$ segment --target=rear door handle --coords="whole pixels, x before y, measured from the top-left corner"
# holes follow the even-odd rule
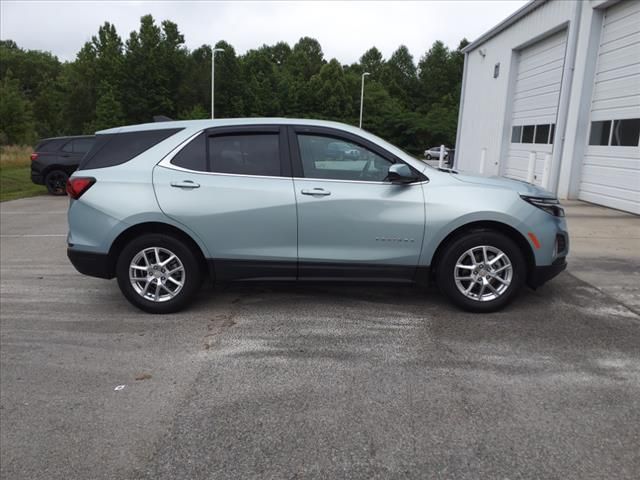
[[[185,181],[171,182],[171,186],[176,188],[189,189],[199,188],[201,186],[191,180],[183,180]]]
[[[315,188],[311,189],[305,189],[301,190],[302,195],[321,196],[326,196],[331,195],[331,192],[322,188]]]

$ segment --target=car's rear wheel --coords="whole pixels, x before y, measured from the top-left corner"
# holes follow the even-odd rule
[[[119,287],[126,298],[135,306],[149,313],[169,313],[178,311],[187,305],[201,284],[201,272],[196,255],[188,246],[172,236],[161,234],[148,234],[134,239],[124,247],[117,261],[116,271]]]
[[[499,232],[484,230],[471,232],[457,238],[447,248],[437,266],[437,274],[438,284],[445,294],[457,305],[466,310],[476,312],[491,312],[501,309],[515,297],[524,283],[526,276],[526,262],[520,249],[514,241]]]
[[[66,195],[66,183],[68,179],[68,175],[65,171],[61,170],[52,170],[46,174],[44,181],[46,187],[49,193],[53,195]]]

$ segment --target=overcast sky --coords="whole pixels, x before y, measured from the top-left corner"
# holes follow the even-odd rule
[[[151,13],[157,21],[167,19],[176,22],[190,49],[223,39],[233,45],[239,55],[263,44],[270,45],[282,40],[292,45],[302,36],[311,36],[320,42],[327,59],[335,57],[343,64],[355,62],[369,47],[376,46],[386,58],[402,43],[407,46],[417,62],[435,40],[441,40],[454,49],[463,37],[473,40],[528,2],[522,0],[472,1],[344,1],[279,1],[252,2],[248,1],[69,1],[0,0],[0,38],[14,40],[21,48],[49,50],[63,60],[73,60],[80,47],[95,34],[99,26],[106,21],[113,23],[124,41],[131,31],[137,29],[141,15]]]

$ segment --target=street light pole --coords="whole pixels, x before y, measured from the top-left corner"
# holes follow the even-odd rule
[[[361,82],[361,90],[360,109],[360,113],[359,128],[362,128],[363,111],[363,107],[364,87],[364,82],[365,76],[367,76],[371,74],[367,72],[362,73]]]
[[[212,48],[211,74],[211,119],[214,119],[214,90],[215,70],[215,53],[223,51],[225,50],[221,48]]]

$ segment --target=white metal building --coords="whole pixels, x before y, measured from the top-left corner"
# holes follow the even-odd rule
[[[456,149],[456,168],[488,175],[499,175],[531,181],[557,193],[560,198],[579,199],[640,214],[640,0],[534,0],[466,47],[464,73]]]

